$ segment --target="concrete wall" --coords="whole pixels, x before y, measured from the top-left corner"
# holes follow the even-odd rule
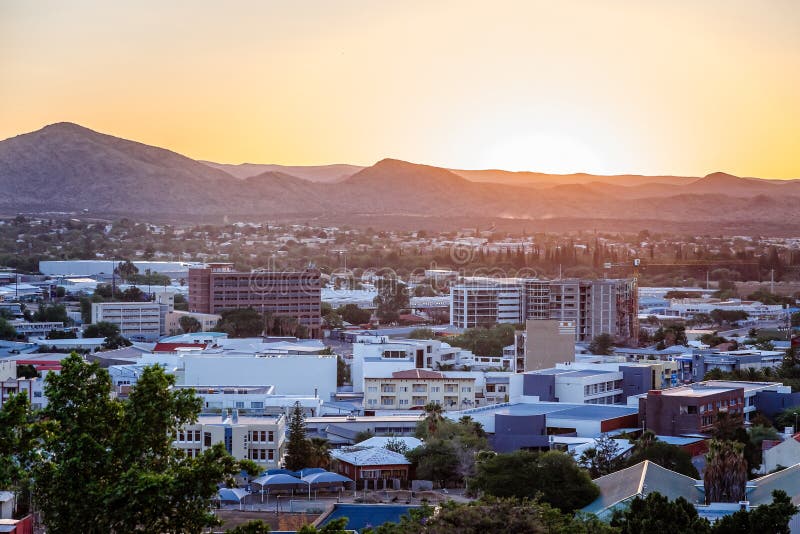
[[[755,406],[758,411],[764,415],[770,418],[774,417],[784,410],[800,406],[800,392],[794,393],[781,393],[773,391],[760,391],[755,394]]]
[[[556,401],[555,390],[555,375],[549,374],[526,374],[522,374],[523,380],[523,394],[526,396],[537,396],[542,401]]]
[[[336,392],[337,365],[335,356],[316,356],[293,355],[278,357],[271,357],[196,355],[186,355],[184,359],[184,378],[182,383],[186,385],[240,385],[245,386],[274,385],[277,394],[294,395],[314,395],[316,389],[318,396],[328,402],[332,393]]]
[[[575,360],[575,335],[574,326],[570,327],[564,326],[560,320],[527,320],[526,325],[525,362],[525,371],[540,370],[554,367],[559,363]]]
[[[655,387],[652,383],[653,367],[627,366],[622,366],[618,367],[623,374],[623,395],[627,397],[646,393]]]
[[[494,433],[491,437],[492,448],[498,452],[512,452],[524,447],[547,447],[549,442],[546,430],[546,415],[517,416],[503,415],[495,415]]]

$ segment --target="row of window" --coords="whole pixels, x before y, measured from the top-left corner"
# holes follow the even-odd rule
[[[254,460],[266,460],[273,461],[275,457],[275,453],[274,449],[268,449],[258,448],[260,449],[249,448],[248,455],[249,459]]]

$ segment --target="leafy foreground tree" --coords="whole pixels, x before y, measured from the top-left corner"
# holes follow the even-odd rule
[[[700,517],[695,507],[685,499],[681,497],[673,501],[655,491],[644,498],[638,497],[634,498],[627,509],[614,511],[610,525],[619,528],[620,534],[639,534],[668,532],[672,534],[705,534],[711,532],[710,523],[705,519]]]
[[[750,511],[738,511],[733,514],[724,517],[714,524],[713,532],[725,533],[790,534],[789,522],[791,518],[798,510],[786,493],[781,490],[772,491],[773,501],[770,505],[762,505]]]
[[[16,496],[14,515],[18,517],[27,514],[31,487],[30,470],[34,463],[40,460],[36,444],[40,428],[33,424],[33,417],[31,413],[27,396],[23,394],[16,394],[8,397],[0,410],[0,487],[14,492]]]
[[[43,439],[45,458],[33,467],[34,494],[48,531],[54,533],[75,533],[200,532],[205,528],[219,523],[209,510],[219,481],[232,481],[232,476],[244,469],[253,476],[259,471],[252,461],[237,461],[229,455],[222,444],[218,444],[195,458],[189,458],[171,445],[178,427],[196,420],[202,402],[189,390],[170,390],[175,378],[157,366],[147,367],[126,402],[111,398],[111,381],[108,373],[96,364],[88,364],[74,354],[62,361],[62,374],[49,374],[45,388],[49,403],[42,413],[42,419],[49,425]]]
[[[672,501],[655,491],[644,498],[640,497],[633,499],[627,509],[614,511],[610,524],[622,534],[648,534],[664,532],[675,534],[731,534],[735,533],[748,534],[789,534],[789,521],[797,510],[786,493],[780,489],[772,492],[773,502],[748,511],[738,511],[711,524],[699,515],[694,505],[682,498]]]
[[[571,456],[559,451],[551,451],[540,453],[518,451],[510,454],[499,454],[479,464],[477,476],[473,480],[471,488],[481,490],[486,494],[497,497],[538,498],[544,503],[559,509],[565,513],[570,513],[587,505],[600,495],[598,488],[591,480],[587,472],[579,467]]]
[[[575,517],[562,513],[546,504],[535,501],[486,497],[480,500],[466,504],[459,504],[453,501],[448,501],[442,504],[435,514],[433,508],[426,506],[420,509],[413,509],[397,523],[387,523],[374,529],[366,530],[366,534],[477,534],[505,532],[519,534],[602,534],[617,532],[612,527],[594,518]]]

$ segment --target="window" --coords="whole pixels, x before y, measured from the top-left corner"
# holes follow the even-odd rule
[[[185,436],[184,431],[181,431],[179,432],[178,441],[182,442],[185,441]]]
[[[274,461],[274,450],[270,449],[269,451],[268,449],[268,460],[272,461],[273,459]]]
[[[470,387],[462,387],[461,390],[462,393],[470,393],[472,388]]]
[[[431,392],[438,392],[440,391],[440,387],[438,386],[432,386],[431,388]]]
[[[40,391],[35,391],[33,394],[34,397],[37,398],[41,398],[42,396],[42,392]]]
[[[263,409],[264,405],[264,403],[260,401],[252,401],[251,404],[251,408],[254,409]]]
[[[201,431],[199,430],[195,430],[194,433],[194,441],[199,442],[201,441]]]
[[[211,434],[210,432],[205,432],[204,435],[204,445],[205,447],[209,447],[212,445]]]
[[[273,442],[274,440],[274,431],[268,431],[268,442]]]
[[[378,389],[377,386],[371,386],[369,387],[368,388],[368,392],[374,393],[377,392]]]
[[[236,401],[235,404],[235,408],[240,409],[244,409],[245,405],[244,401]]]

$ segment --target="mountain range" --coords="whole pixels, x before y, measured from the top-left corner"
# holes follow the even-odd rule
[[[385,218],[424,220],[473,218],[515,220],[535,228],[537,221],[572,220],[616,221],[625,226],[679,223],[707,232],[712,224],[745,233],[762,227],[784,228],[795,233],[800,226],[800,180],[770,180],[743,178],[720,172],[701,177],[573,174],[563,175],[495,170],[457,170],[386,159],[367,167],[343,164],[319,166],[285,166],[266,164],[231,165],[194,160],[169,150],[103,134],[72,123],[59,123],[0,142],[0,189],[1,214],[86,211],[96,216],[130,216],[143,218],[194,221],[227,218],[263,220],[299,219],[343,222]]]

